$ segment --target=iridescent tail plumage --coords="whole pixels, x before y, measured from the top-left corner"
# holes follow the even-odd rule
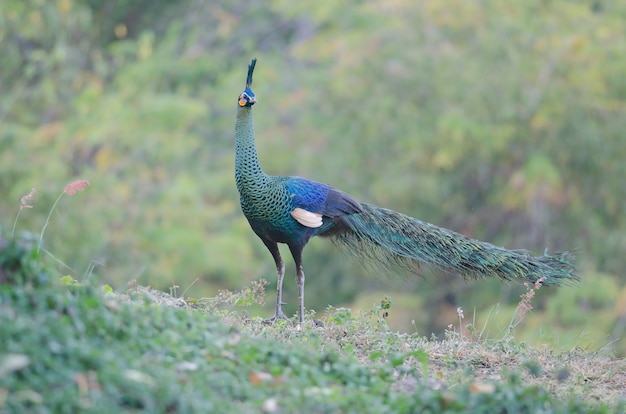
[[[362,213],[342,216],[337,231],[330,235],[335,243],[349,253],[358,257],[371,266],[392,270],[398,267],[414,272],[424,267],[433,271],[459,274],[467,279],[478,279],[486,277],[494,277],[507,281],[513,280],[534,282],[541,279],[541,284],[556,286],[572,283],[579,280],[573,261],[573,255],[568,252],[535,256],[524,250],[510,250],[485,242],[472,239],[453,231],[430,224],[394,211],[362,203]]]

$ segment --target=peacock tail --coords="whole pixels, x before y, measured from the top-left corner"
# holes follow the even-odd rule
[[[368,204],[361,204],[364,210],[360,213],[341,217],[342,230],[331,235],[333,242],[343,250],[357,257],[364,263],[371,267],[393,272],[400,268],[417,274],[425,267],[436,272],[455,273],[467,279],[481,279],[485,277],[495,277],[505,281],[517,280],[534,282],[542,278],[542,284],[557,286],[570,283],[579,279],[575,272],[572,253],[567,252],[550,255],[535,256],[525,250],[511,250],[488,243],[470,238],[458,233],[405,215],[391,210]]]

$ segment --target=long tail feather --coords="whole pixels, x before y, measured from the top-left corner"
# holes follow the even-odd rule
[[[559,285],[571,283],[578,280],[573,263],[573,255],[568,252],[549,255],[535,256],[524,250],[510,250],[488,243],[472,239],[460,234],[390,210],[363,203],[363,212],[341,217],[342,230],[331,235],[334,242],[347,251],[360,256],[366,261],[387,268],[399,266],[410,271],[415,271],[424,265],[436,271],[456,273],[466,278],[496,277],[502,280],[536,281],[541,279],[544,285]]]

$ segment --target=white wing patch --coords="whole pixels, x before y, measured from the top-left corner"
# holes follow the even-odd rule
[[[317,228],[323,225],[321,214],[315,213],[300,208],[296,208],[289,214],[297,221],[304,226],[312,228]]]

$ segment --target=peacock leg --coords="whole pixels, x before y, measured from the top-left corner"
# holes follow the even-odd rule
[[[283,262],[278,248],[277,243],[269,241],[263,240],[264,243],[272,255],[274,259],[276,267],[277,275],[277,289],[276,302],[275,315],[271,318],[265,320],[265,323],[274,323],[278,319],[287,319],[282,310],[283,301],[282,303],[282,287],[284,276],[285,271],[285,267]]]
[[[302,247],[293,247],[290,245],[290,250],[294,259],[296,267],[296,282],[298,290],[298,309],[299,321],[302,325],[304,321],[304,289],[305,275],[303,270],[302,261]]]
[[[304,287],[305,275],[303,270],[302,265],[299,265],[297,270],[296,281],[298,289],[299,314],[299,321],[302,325],[304,321]]]
[[[277,292],[276,305],[275,316],[273,317],[274,321],[277,319],[287,319],[282,310],[283,301],[282,303],[282,286],[284,277],[285,269],[284,264],[281,259],[280,263],[276,263],[277,271]]]

